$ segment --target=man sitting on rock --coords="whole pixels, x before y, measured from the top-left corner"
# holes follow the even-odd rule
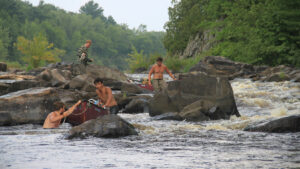
[[[155,92],[161,92],[165,90],[167,86],[166,82],[163,79],[163,74],[165,70],[170,76],[172,78],[175,80],[177,79],[173,76],[173,75],[169,70],[166,65],[162,64],[163,60],[160,56],[158,59],[157,57],[156,63],[151,69],[148,76],[148,83],[151,87],[151,75],[154,74],[153,83],[153,85]]]
[[[88,62],[92,62],[93,60],[88,58],[88,49],[91,45],[92,41],[91,43],[91,40],[87,40],[85,44],[79,48],[79,49],[77,54],[81,63],[86,66],[88,63]]]
[[[65,117],[69,116],[76,108],[80,103],[81,105],[81,100],[78,101],[78,102],[66,111],[64,103],[60,102],[55,102],[54,105],[56,111],[52,112],[49,114],[44,122],[43,128],[55,128],[59,127],[61,120]]]
[[[111,88],[107,87],[103,85],[103,80],[99,78],[97,78],[94,80],[94,84],[96,88],[96,92],[99,98],[98,106],[101,106],[106,109],[107,108],[109,109],[109,113],[112,114],[117,114],[119,110],[117,103],[112,93],[112,92]]]

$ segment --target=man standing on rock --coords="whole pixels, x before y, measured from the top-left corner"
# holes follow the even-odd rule
[[[82,45],[79,49],[77,54],[81,63],[86,66],[89,63],[87,62],[92,62],[93,60],[88,58],[88,49],[91,45],[92,41],[91,43],[91,40],[86,40],[86,42],[83,46]]]
[[[119,110],[117,103],[113,95],[112,96],[112,92],[111,88],[107,87],[103,85],[103,80],[99,78],[97,78],[94,80],[94,84],[96,88],[96,92],[99,98],[98,106],[101,106],[106,109],[107,108],[109,109],[109,113],[112,114],[117,114]]]
[[[153,65],[149,73],[148,78],[148,83],[151,87],[151,75],[154,74],[153,83],[153,85],[155,92],[161,92],[165,90],[167,86],[166,82],[163,79],[163,74],[165,70],[170,76],[173,80],[177,80],[176,79],[173,75],[169,70],[166,65],[162,64],[163,60],[160,56],[158,59],[157,57],[156,63],[157,64]]]
[[[64,103],[60,102],[55,102],[54,105],[56,111],[52,112],[49,114],[44,122],[43,128],[55,128],[59,127],[61,120],[65,117],[69,116],[76,108],[80,103],[81,105],[81,100],[78,101],[78,102],[66,111]]]

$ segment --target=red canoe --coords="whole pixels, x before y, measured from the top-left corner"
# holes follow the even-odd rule
[[[152,91],[154,90],[153,86],[149,86],[147,83],[147,85],[143,84],[138,84],[139,87]]]
[[[72,114],[67,117],[66,122],[71,124],[73,126],[79,125],[85,122],[86,121],[93,119],[95,119],[100,116],[102,116],[108,114],[108,110],[102,108],[88,101],[83,101],[75,110]]]

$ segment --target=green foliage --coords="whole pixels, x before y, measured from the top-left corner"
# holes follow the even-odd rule
[[[103,16],[103,12],[104,10],[100,7],[99,6],[99,5],[92,0],[88,2],[85,5],[80,8],[80,13],[87,14],[85,15],[90,15],[94,18],[97,17],[101,17]]]
[[[130,57],[125,60],[128,62],[130,70],[132,73],[139,68],[143,68],[147,69],[148,64],[147,62],[147,58],[144,56],[143,51],[143,50],[139,52],[138,52],[134,46],[132,48],[132,53],[129,54]]]
[[[54,63],[60,61],[59,55],[60,57],[65,51],[55,48],[53,48],[53,44],[48,42],[46,38],[41,34],[39,35],[34,37],[33,40],[28,40],[23,37],[22,36],[18,37],[17,43],[15,43],[15,45],[20,52],[25,55],[22,58],[23,61],[28,64],[28,68],[30,69],[32,68],[36,68],[40,66],[44,66],[47,63]]]
[[[87,39],[92,40],[92,45],[89,51],[89,57],[93,58],[97,64],[101,64],[123,70],[128,69],[128,64],[125,60],[132,51],[131,45],[135,46],[137,51],[143,51],[147,56],[153,53],[159,53],[163,55],[166,53],[165,49],[162,43],[162,39],[165,34],[164,32],[148,32],[145,27],[144,31],[140,32],[129,29],[127,25],[117,24],[111,15],[107,17],[103,15],[103,8],[93,1],[87,2],[81,9],[81,13],[79,14],[65,11],[50,4],[45,4],[42,0],[36,8],[29,3],[19,0],[0,0],[0,59],[6,62],[18,62],[24,66],[25,61],[21,59],[25,55],[18,51],[13,44],[17,42],[18,37],[22,36],[26,39],[32,39],[40,34],[44,35],[50,43],[53,43],[53,47],[64,50],[66,52],[60,57],[63,62],[77,62],[78,60],[76,53],[79,47],[84,44]]]
[[[210,51],[214,55],[221,55],[233,60],[256,64],[263,64],[272,65],[284,64],[300,66],[300,10],[299,12],[300,1],[296,0],[262,0],[258,1],[250,0],[238,0],[234,1],[228,0],[182,0],[180,1],[173,1],[173,6],[169,10],[169,15],[170,19],[165,26],[167,33],[164,39],[164,43],[169,55],[176,55],[182,53],[189,41],[189,39],[194,37],[197,33],[201,33],[207,30],[211,31],[216,36],[214,44]]]

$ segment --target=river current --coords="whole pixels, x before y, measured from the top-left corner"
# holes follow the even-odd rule
[[[41,125],[24,125],[5,127],[0,127],[0,168],[32,169],[47,168],[61,168],[65,169],[84,168],[94,169],[99,168],[193,168],[300,168],[300,133],[276,133],[246,132],[242,129],[252,122],[294,114],[300,114],[300,83],[286,82],[254,82],[248,79],[236,79],[231,81],[236,101],[241,117],[233,117],[229,120],[221,120],[205,122],[165,121],[155,121],[147,113],[135,114],[118,114],[134,125],[139,132],[139,136],[132,136],[116,139],[90,138],[83,140],[67,140],[63,137],[71,127],[67,124],[63,124],[59,129],[44,130]],[[132,75],[133,78],[139,78],[143,75]]]

